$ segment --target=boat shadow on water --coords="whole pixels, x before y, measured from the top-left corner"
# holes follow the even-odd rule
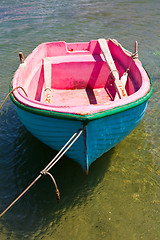
[[[20,237],[22,233],[27,235],[34,231],[35,232],[43,226],[47,226],[51,222],[56,224],[66,210],[75,206],[75,205],[80,206],[92,193],[103,178],[109,167],[111,157],[114,151],[114,148],[97,160],[90,166],[89,174],[85,175],[79,165],[72,160],[64,156],[60,160],[49,172],[53,175],[60,191],[61,199],[59,204],[57,203],[54,184],[48,176],[42,176],[39,180],[2,218],[0,228],[2,232],[11,232]],[[7,162],[1,170],[1,174],[3,177],[3,186],[0,199],[1,212],[38,176],[40,172],[53,158],[57,153],[57,152],[44,145],[27,131],[17,119],[13,125],[9,124],[5,128],[12,133],[14,129],[18,129],[9,142],[5,143],[5,152],[2,153],[5,157],[4,162],[10,160],[7,171]],[[7,152],[9,148],[9,153]]]

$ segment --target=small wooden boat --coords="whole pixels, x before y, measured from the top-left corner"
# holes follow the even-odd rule
[[[11,83],[11,88],[14,89],[11,98],[15,105],[19,118],[24,125],[34,136],[47,145],[52,148],[59,151],[72,135],[80,129],[84,130],[77,140],[66,153],[67,156],[73,159],[81,165],[84,171],[88,173],[90,164],[121,141],[137,126],[144,115],[147,106],[147,102],[152,92],[152,85],[151,80],[141,63],[137,58],[137,46],[135,49],[134,55],[125,49],[115,40],[107,39],[101,39],[83,43],[50,42],[44,43],[35,48],[31,54],[24,60],[21,56],[21,63]]]

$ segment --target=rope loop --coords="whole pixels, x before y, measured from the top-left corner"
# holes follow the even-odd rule
[[[26,92],[23,87],[19,86],[16,87],[10,91],[4,100],[0,107],[0,111],[1,109],[2,108],[4,104],[7,100],[11,93],[14,93],[12,92],[19,88],[23,90],[23,91],[27,98],[28,96]]]
[[[50,177],[52,180],[55,186],[57,198],[57,201],[59,204],[60,200],[60,193],[55,180],[52,174],[46,171],[46,175],[50,176]]]
[[[55,186],[57,198],[57,201],[59,204],[60,200],[60,194],[59,190],[57,186],[57,184],[54,177],[53,176],[53,175],[46,170],[45,169],[41,171],[40,174],[42,175],[46,175],[50,176],[50,177],[52,180]]]
[[[52,91],[51,88],[47,87],[47,89],[46,87],[44,91],[48,91],[46,90]]]

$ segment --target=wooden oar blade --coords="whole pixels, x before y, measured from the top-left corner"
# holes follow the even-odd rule
[[[98,39],[99,44],[104,57],[109,67],[111,72],[114,79],[114,82],[116,90],[119,96],[119,98],[123,98],[127,96],[127,93],[122,81],[119,80],[119,75],[118,71],[116,67],[113,59],[109,48],[107,43],[105,39]]]

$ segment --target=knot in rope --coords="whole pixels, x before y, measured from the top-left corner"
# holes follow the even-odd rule
[[[130,69],[131,68],[127,68],[125,73],[128,73]]]
[[[131,57],[133,60],[138,59],[138,51],[137,51],[133,53],[132,53]]]
[[[45,169],[40,172],[42,176],[43,175],[46,175],[47,173],[47,171]]]

